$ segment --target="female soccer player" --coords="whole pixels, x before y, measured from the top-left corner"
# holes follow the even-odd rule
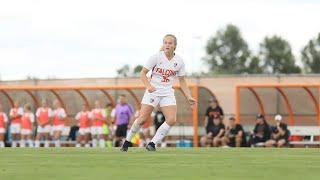
[[[55,142],[55,147],[60,147],[60,139],[62,132],[64,128],[65,120],[66,116],[67,116],[65,111],[62,107],[61,102],[60,104],[59,100],[55,100],[53,104],[55,109],[53,111],[53,138]]]
[[[17,143],[20,138],[21,126],[21,118],[23,114],[23,108],[21,107],[19,107],[19,102],[17,101],[15,102],[14,103],[14,107],[11,109],[9,114],[10,118],[10,132],[12,136],[12,143],[11,147],[17,147]]]
[[[21,119],[21,134],[20,147],[25,147],[27,141],[29,147],[33,147],[32,134],[33,134],[32,129],[33,131],[33,124],[35,120],[35,116],[34,115],[31,111],[31,106],[30,104],[26,104],[24,107],[24,111],[23,115]]]
[[[79,135],[77,139],[77,142],[76,147],[81,147],[82,144],[85,143],[85,147],[90,147],[90,144],[87,142],[89,142],[91,126],[91,113],[87,104],[83,104],[82,109],[82,111],[77,113],[75,119],[79,121]]]
[[[36,112],[37,122],[38,126],[37,127],[37,133],[35,143],[35,147],[40,147],[40,140],[43,138],[45,141],[44,147],[46,147],[48,148],[50,144],[49,139],[51,128],[51,124],[50,126],[52,115],[52,110],[49,106],[48,108],[48,103],[46,99],[43,99],[42,102],[42,107],[39,107]]]
[[[0,105],[0,148],[4,148],[5,147],[4,140],[5,135],[6,131],[7,124],[8,122],[8,118],[5,112],[3,112],[3,107],[1,103]]]
[[[141,79],[146,88],[146,91],[142,100],[139,117],[134,121],[123,145],[120,151],[127,151],[129,146],[131,146],[131,139],[139,130],[141,126],[150,116],[154,108],[158,105],[163,113],[166,120],[160,127],[150,142],[145,148],[149,151],[156,151],[155,145],[160,142],[167,134],[172,126],[175,124],[177,111],[176,100],[174,95],[173,84],[174,77],[178,76],[181,87],[192,108],[196,103],[195,99],[191,95],[184,77],[185,75],[185,66],[181,57],[175,54],[175,50],[177,45],[177,39],[174,35],[168,34],[163,39],[163,46],[161,51],[151,57],[141,71]],[[151,79],[149,82],[146,74],[151,71]]]
[[[105,146],[105,138],[103,129],[103,125],[106,121],[106,113],[104,109],[103,109],[100,101],[96,99],[95,104],[95,109],[92,109],[91,113],[92,117],[91,136],[92,134],[92,147],[96,148],[99,140],[99,146],[100,148],[104,148]]]

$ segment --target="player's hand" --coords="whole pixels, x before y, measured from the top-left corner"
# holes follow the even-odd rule
[[[188,101],[191,107],[194,108],[196,106],[197,102],[193,97],[188,97]]]
[[[151,86],[147,88],[148,92],[151,93],[157,90],[156,89],[155,87],[151,85]]]

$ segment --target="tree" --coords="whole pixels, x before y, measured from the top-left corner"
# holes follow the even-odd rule
[[[124,65],[124,66],[117,70],[117,73],[119,77],[128,77],[130,74],[130,66],[127,64]]]
[[[276,36],[272,36],[274,37],[266,37],[262,43],[260,45],[260,51],[261,59],[265,73],[283,73],[287,74],[294,73],[300,73],[301,69],[296,65],[295,64],[295,59],[293,54],[292,53],[291,47],[289,43],[285,40],[280,37]]]
[[[125,64],[125,65],[118,69],[117,71],[118,77],[122,77],[135,76],[139,76],[139,74],[143,67],[142,65],[138,65],[133,68],[133,69],[127,64]]]
[[[248,46],[244,39],[243,39],[239,30],[236,26],[230,24],[225,27],[227,28],[217,31],[216,35],[209,40],[206,47],[207,56],[205,58],[206,63],[209,65],[210,71],[213,71],[215,73],[226,73],[237,74],[245,72],[247,70],[246,63],[250,54],[250,50],[249,52]]]
[[[306,73],[320,73],[320,33],[319,33],[317,38],[310,40],[306,46],[301,50],[302,59],[301,59],[304,65],[304,69]]]
[[[246,72],[250,74],[262,74],[263,72],[263,70],[260,59],[258,56],[252,56],[251,58],[250,56],[249,66],[248,64],[247,70]]]
[[[140,73],[143,67],[142,65],[138,65],[133,69],[133,73],[135,76],[139,76]]]

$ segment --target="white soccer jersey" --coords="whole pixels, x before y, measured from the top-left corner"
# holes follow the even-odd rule
[[[174,77],[179,76],[185,76],[185,66],[183,61],[181,57],[177,55],[176,55],[170,60],[168,60],[164,52],[160,50],[160,52],[156,54],[149,58],[149,59],[144,67],[147,69],[152,71],[151,74],[151,78],[150,83],[157,89],[151,94],[158,96],[167,96],[174,95],[174,91],[172,87],[174,81]]]
[[[48,117],[52,117],[53,116],[53,112],[51,108],[47,108],[47,109],[43,107],[39,107],[36,112],[36,117],[40,117],[40,113],[42,112],[46,112],[44,111],[48,110]]]
[[[54,109],[52,112],[53,116],[55,117],[62,118],[66,118],[67,116],[65,110],[62,108],[56,108],[58,109]]]

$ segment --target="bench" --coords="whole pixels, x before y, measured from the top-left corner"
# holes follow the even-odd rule
[[[320,127],[316,126],[290,126],[288,127],[289,129],[292,137],[293,136],[302,136],[300,137],[310,136],[310,139],[306,140],[307,139],[304,139],[300,141],[294,141],[294,140],[289,142],[289,143],[291,146],[298,145],[303,145],[306,147],[308,147],[310,145],[320,145],[320,141],[315,141],[315,136],[320,136]]]

